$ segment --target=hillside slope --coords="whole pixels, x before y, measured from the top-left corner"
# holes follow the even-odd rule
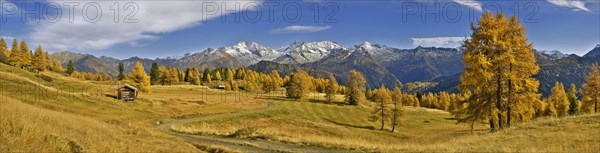
[[[195,152],[194,147],[175,138],[151,128],[152,122],[146,116],[113,104],[114,100],[103,95],[92,94],[98,87],[104,89],[112,87],[92,82],[82,81],[51,72],[45,72],[41,74],[53,77],[52,81],[46,81],[29,72],[0,63],[0,143],[0,152],[172,152]]]
[[[515,126],[510,129],[494,133],[460,138],[454,141],[442,144],[432,145],[421,151],[448,152],[478,152],[482,151],[489,152],[596,152],[600,150],[600,114],[594,115],[587,115],[568,117],[558,119],[552,118],[539,119],[531,123],[526,123]]]

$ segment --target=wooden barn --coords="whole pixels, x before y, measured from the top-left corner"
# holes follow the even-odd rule
[[[125,84],[120,86],[115,90],[116,96],[116,98],[120,100],[129,101],[134,101],[136,98],[138,94],[138,89],[128,84]]]

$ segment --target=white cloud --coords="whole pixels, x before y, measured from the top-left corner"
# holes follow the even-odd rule
[[[417,46],[428,47],[439,47],[452,48],[459,47],[466,37],[432,37],[430,38],[411,38],[415,47]]]
[[[457,3],[468,7],[481,12],[482,11],[483,11],[481,3],[477,2],[479,1],[473,0],[452,0],[452,1]]]
[[[331,26],[309,26],[295,25],[291,25],[293,26],[288,26],[283,28],[275,29],[270,32],[275,33],[309,33],[321,31],[330,29],[333,27]]]
[[[98,50],[105,49],[114,45],[119,44],[139,44],[138,41],[158,39],[157,34],[167,33],[199,25],[204,21],[220,17],[232,13],[248,10],[254,8],[249,6],[261,5],[261,1],[252,1],[245,0],[241,1],[180,1],[176,2],[166,1],[136,1],[132,4],[138,5],[138,10],[133,19],[138,19],[132,23],[123,23],[125,17],[132,13],[134,6],[126,7],[126,2],[113,1],[101,1],[97,2],[87,1],[72,1],[80,4],[74,8],[74,22],[70,22],[68,14],[69,10],[66,6],[62,6],[63,15],[58,22],[54,23],[42,22],[38,24],[32,22],[34,30],[29,36],[34,42],[44,45],[44,47],[55,50],[67,50],[71,49],[88,50]],[[100,20],[94,23],[84,20],[83,11],[84,6],[93,3],[97,3],[101,7],[102,11]],[[118,18],[119,23],[115,22],[115,11],[110,9],[115,2],[119,2],[120,12]],[[94,7],[88,7],[88,16],[93,19],[96,15]],[[68,1],[58,0],[49,1],[63,5]],[[231,18],[226,21],[234,20]]]
[[[475,0],[450,0],[453,2],[461,5],[466,6],[477,11],[481,11],[480,12],[483,10],[482,5],[482,4]],[[415,1],[426,3],[432,3],[434,2],[439,3],[446,3],[449,1],[447,0],[417,0]]]
[[[546,0],[550,3],[555,5],[569,8],[573,8],[573,11],[582,11],[591,12],[591,10],[586,7],[585,4],[587,2],[585,2],[581,0]]]

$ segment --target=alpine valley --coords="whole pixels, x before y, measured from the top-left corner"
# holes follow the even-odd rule
[[[344,47],[333,41],[310,42],[295,42],[291,43],[287,46],[279,48],[269,48],[253,42],[240,42],[232,46],[227,46],[214,49],[210,48],[194,53],[188,53],[183,56],[151,59],[135,57],[122,60],[105,56],[97,57],[92,55],[75,53],[66,51],[53,53],[51,57],[58,60],[64,65],[69,61],[73,62],[78,71],[105,73],[116,77],[119,63],[125,64],[125,72],[129,72],[136,61],[140,61],[145,66],[145,70],[149,71],[153,61],[160,65],[171,66],[181,69],[196,67],[201,69],[221,67],[232,68],[247,68],[262,72],[269,72],[276,69],[284,76],[301,69],[307,71],[312,75],[325,78],[331,72],[341,84],[346,85],[347,70],[354,69],[364,74],[367,80],[367,88],[375,88],[384,83],[387,87],[402,86],[405,91],[414,92],[435,92],[442,91],[457,92],[456,86],[460,83],[459,78],[464,68],[462,61],[463,49],[457,48],[418,47],[410,49],[399,49],[380,44],[366,42],[348,47]],[[551,51],[545,51],[535,50],[537,62],[540,67],[540,71],[536,76],[540,81],[540,90],[544,96],[548,96],[553,84],[557,81],[567,84],[573,83],[579,87],[585,81],[585,76],[590,69],[592,64],[600,64],[600,44],[583,56],[568,55],[555,50]]]

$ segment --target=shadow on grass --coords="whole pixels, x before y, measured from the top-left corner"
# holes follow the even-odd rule
[[[263,94],[260,96],[254,97],[257,99],[268,100],[270,101],[275,100],[279,101],[294,102],[300,102],[300,101],[295,99],[289,98],[278,96],[272,96],[267,94]]]
[[[273,100],[291,102],[304,102],[315,103],[331,105],[344,106],[354,106],[347,103],[343,102],[329,102],[325,100],[311,99],[303,100],[299,100],[291,98],[289,98],[281,96],[271,96],[267,94],[262,94],[262,96],[255,97],[258,99],[269,100]]]
[[[445,118],[443,119],[450,120],[459,120],[457,118],[453,117],[447,117],[449,118]]]
[[[112,98],[116,99],[117,97],[117,96],[110,94],[105,94],[106,97]]]
[[[308,102],[315,103],[328,104],[342,106],[352,106],[348,104],[349,103],[341,102],[329,102],[325,100],[309,99]]]
[[[357,128],[372,130],[376,130],[378,129],[372,126],[360,126],[354,125],[343,123],[337,122],[333,120],[327,119],[323,119],[331,123],[342,126]]]

